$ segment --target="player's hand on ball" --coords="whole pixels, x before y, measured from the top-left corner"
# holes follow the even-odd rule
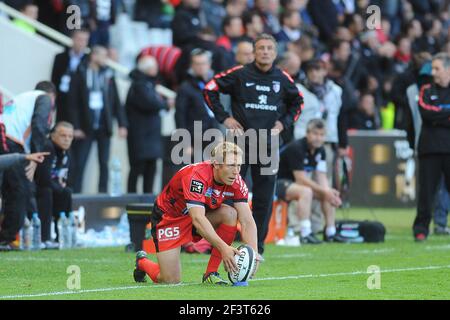
[[[222,258],[226,272],[237,272],[238,268],[235,261],[235,255],[240,255],[240,252],[235,248],[231,246],[227,246],[223,251],[221,251]]]
[[[254,278],[254,276],[257,272],[259,268],[260,264],[260,263],[264,262],[264,260],[263,256],[258,253],[256,256],[256,265],[253,272],[250,276],[249,278],[252,279]]]

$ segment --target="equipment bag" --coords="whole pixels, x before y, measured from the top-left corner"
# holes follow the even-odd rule
[[[364,242],[371,243],[384,242],[384,239],[386,231],[384,225],[377,221],[369,221],[341,220],[336,222],[336,230],[337,234],[346,239],[348,239],[348,243],[359,243]]]

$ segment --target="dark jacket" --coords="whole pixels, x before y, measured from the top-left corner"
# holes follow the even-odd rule
[[[62,192],[67,184],[69,172],[70,164],[70,157],[69,152],[63,150],[57,146],[49,139],[45,151],[51,153],[45,159],[43,163],[38,166],[36,171],[35,180],[38,188],[50,188],[56,192]],[[66,185],[62,185],[61,182],[62,182]]]
[[[334,33],[339,24],[338,21],[338,14],[336,6],[332,0],[323,0],[319,1],[308,1],[307,9],[312,18],[314,24],[318,27],[320,35],[320,39],[325,42],[327,42],[332,39]]]
[[[56,55],[54,61],[51,78],[52,83],[55,85],[58,91],[56,101],[57,121],[69,121],[68,102],[68,92],[62,92],[60,89],[61,81],[62,77],[66,74],[72,78],[75,72],[70,72],[70,60],[69,49],[68,49],[62,53]],[[87,55],[84,55],[79,64],[83,63],[83,64],[87,62]]]
[[[269,71],[263,72],[256,67],[255,62],[244,66],[237,66],[229,70],[216,75],[205,87],[204,94],[205,100],[210,108],[214,113],[217,120],[221,123],[230,116],[225,110],[219,99],[219,93],[230,94],[232,101],[232,110],[233,116],[243,127],[245,131],[250,128],[257,129],[272,129],[278,119],[283,125],[285,130],[291,127],[300,115],[303,98],[292,79],[288,74],[276,67],[272,67]]]
[[[190,131],[192,138],[194,131],[194,121],[202,121],[202,132],[210,128],[218,128],[218,123],[213,114],[207,111],[208,106],[205,104],[202,92],[205,85],[204,81],[196,77],[189,75],[187,80],[184,81],[179,88],[176,101],[176,108],[175,119],[177,128],[184,128]]]
[[[94,130],[93,125],[93,120],[89,106],[89,90],[87,84],[87,65],[80,65],[76,73],[71,80],[69,95],[69,121],[73,124],[75,129],[81,129],[88,135],[92,134]],[[125,112],[123,107],[121,106],[113,73],[110,69],[105,68],[100,71],[104,78],[104,84],[102,92],[104,107],[102,111],[100,127],[105,130],[108,135],[112,136],[113,122],[113,117],[117,119],[120,127],[127,127],[127,122]]]
[[[200,10],[191,8],[188,8],[181,4],[177,9],[174,17],[171,24],[171,28],[173,33],[173,44],[178,47],[182,48],[186,45],[191,44],[197,46],[201,40],[198,35],[201,29],[206,26],[206,19],[202,18]]]
[[[130,75],[132,83],[128,93],[125,107],[128,120],[130,125],[128,132],[128,150],[130,163],[140,160],[147,159],[154,159],[162,156],[161,125],[161,119],[159,115],[160,111],[166,109],[167,105],[163,99],[159,97],[155,90],[155,79],[147,76],[138,70],[133,70]]]
[[[419,155],[432,154],[450,154],[450,87],[443,88],[433,83],[422,85],[419,92],[419,109],[423,122],[419,140],[418,151]]]
[[[350,129],[365,130],[375,130],[379,129],[378,121],[377,120],[375,116],[370,116],[363,112],[359,110],[356,110],[351,114],[349,127]]]

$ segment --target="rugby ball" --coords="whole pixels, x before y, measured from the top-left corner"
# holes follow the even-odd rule
[[[238,247],[237,249],[240,251],[241,255],[235,255],[235,260],[238,268],[238,272],[228,272],[228,277],[231,283],[244,282],[248,280],[253,273],[256,266],[256,255],[254,250],[248,245],[245,244]]]

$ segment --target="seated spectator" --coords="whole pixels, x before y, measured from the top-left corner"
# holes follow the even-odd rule
[[[236,48],[236,52],[235,57],[236,63],[240,65],[243,65],[254,62],[254,54],[253,45],[252,43],[245,40],[239,42]]]
[[[50,154],[41,165],[38,166],[36,173],[36,198],[38,207],[39,217],[41,221],[41,240],[47,249],[57,249],[59,244],[51,240],[51,222],[54,221],[56,225],[62,211],[67,215],[72,211],[72,189],[67,186],[70,164],[70,158],[68,150],[70,149],[73,139],[73,126],[67,122],[58,122],[52,130],[51,134],[45,149]],[[58,231],[56,227],[55,229],[57,237],[56,241],[58,241]]]
[[[394,68],[395,72],[399,74],[405,72],[406,70],[409,66],[411,59],[412,54],[411,49],[411,43],[408,37],[404,36],[402,36],[398,39],[397,44],[397,49],[395,53],[394,60]]]
[[[128,193],[137,193],[137,181],[139,176],[143,175],[143,193],[152,193],[156,169],[156,161],[163,156],[161,132],[161,120],[159,112],[168,108],[169,104],[158,95],[155,89],[158,72],[158,64],[155,58],[151,56],[143,56],[138,61],[136,69],[131,72],[130,76],[132,80],[132,84],[128,92],[125,108],[128,120],[130,124],[128,136],[128,152],[130,164],[130,169],[128,181]]]
[[[14,153],[43,152],[53,117],[53,111],[56,94],[56,88],[51,82],[43,81],[36,85],[35,90],[21,93],[5,104],[2,119],[4,126],[4,130],[0,130],[0,139],[3,143],[1,153]],[[29,180],[34,176],[37,164],[32,161],[26,169],[24,162],[20,162],[4,171],[2,187],[2,203],[4,216],[0,229],[0,247],[3,245],[7,247],[15,240],[17,234],[23,225],[25,216],[30,209],[37,210],[37,208],[31,208],[32,188]]]
[[[295,41],[299,39],[301,35],[300,29],[301,23],[300,13],[297,11],[284,11],[280,17],[281,29],[275,36],[276,40],[278,41],[279,45],[286,42],[290,42]]]
[[[234,57],[236,50],[237,45],[243,34],[243,26],[241,17],[231,16],[226,16],[223,21],[222,27],[223,35],[216,40],[216,45],[223,50],[225,58],[226,64],[223,69],[228,69],[232,67],[236,64]]]
[[[259,14],[262,19],[264,27],[264,32],[272,35],[277,34],[280,30],[280,23],[278,19],[279,9],[280,11],[280,5],[279,0],[254,0],[254,8]]]
[[[226,14],[232,16],[242,16],[245,11],[247,8],[247,1],[245,0],[227,0],[225,6]]]
[[[31,2],[25,2],[25,3],[21,5],[20,10],[21,13],[27,17],[35,21],[37,21],[39,13],[39,9],[38,6]],[[17,18],[13,20],[13,23],[18,27],[24,31],[31,34],[35,34],[36,33],[36,29],[31,25],[27,22],[21,19]]]
[[[263,33],[264,31],[264,26],[263,21],[260,15],[255,11],[249,11],[245,13],[244,13],[243,17],[244,33],[245,31],[244,38],[248,41],[253,42],[257,37],[259,35]]]
[[[297,201],[297,216],[299,219],[299,225],[295,226],[294,230],[300,234],[301,243],[314,244],[318,244],[322,242],[312,233],[311,218],[311,210],[312,200],[316,199],[320,201],[325,220],[324,240],[328,242],[338,241],[342,240],[336,235],[335,220],[335,209],[341,205],[341,199],[338,191],[330,187],[330,182],[327,177],[327,165],[325,149],[323,147],[325,139],[325,124],[323,120],[319,119],[313,119],[308,123],[306,137],[289,143],[281,153],[276,191],[277,197],[286,201]]]
[[[374,96],[369,93],[363,93],[359,100],[358,107],[351,117],[349,126],[351,129],[364,130],[376,130],[380,128],[379,119],[377,112]]]
[[[21,162],[28,161],[32,161],[36,163],[42,163],[42,162],[47,154],[46,152],[42,152],[40,153],[26,154],[16,153],[10,154],[0,155],[0,176],[2,175],[3,171]],[[1,182],[1,177],[0,180]]]

